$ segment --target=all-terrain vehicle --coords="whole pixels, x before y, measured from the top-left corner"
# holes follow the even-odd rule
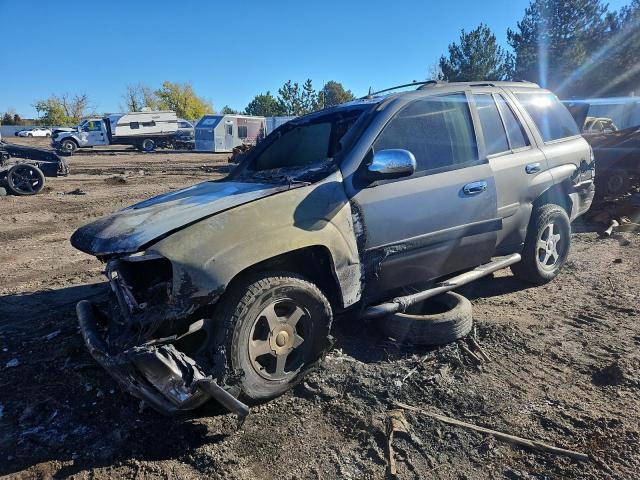
[[[552,93],[528,82],[455,83],[426,82],[414,90],[368,97],[291,120],[253,148],[226,179],[206,182],[135,204],[79,229],[70,240],[75,247],[104,261],[113,296],[108,310],[82,300],[77,307],[81,331],[91,353],[127,390],[163,412],[189,411],[212,397],[242,415],[247,413],[243,402],[265,400],[283,393],[302,378],[328,349],[332,319],[338,314],[377,316],[405,312],[416,303],[508,265],[520,279],[539,284],[552,280],[562,268],[570,248],[571,220],[585,212],[593,199],[593,156],[570,114]]]

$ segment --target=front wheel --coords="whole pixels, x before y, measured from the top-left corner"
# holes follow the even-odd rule
[[[566,261],[571,246],[571,227],[569,217],[563,208],[554,204],[547,204],[534,208],[528,228],[521,261],[510,267],[515,276],[525,281],[540,285],[547,283],[556,277]]]
[[[29,195],[34,195],[38,193],[44,188],[45,182],[45,178],[43,173],[39,168],[34,165],[24,164],[17,164],[10,169],[7,174],[6,180],[8,188],[14,195],[24,196]]]
[[[255,400],[263,400],[273,398],[285,392],[300,381],[312,365],[325,353],[329,346],[329,333],[332,321],[332,312],[329,302],[316,285],[296,275],[287,273],[268,273],[255,276],[231,288],[218,309],[219,314],[215,320],[224,341],[228,365],[232,371],[241,373],[240,390],[243,397]]]
[[[69,155],[73,155],[79,146],[72,140],[68,139],[67,140],[63,140],[60,145],[60,149],[62,153]]]

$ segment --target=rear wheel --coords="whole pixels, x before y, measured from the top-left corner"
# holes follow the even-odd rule
[[[302,379],[308,370],[326,351],[329,345],[328,338],[332,320],[332,313],[330,305],[323,293],[313,283],[289,273],[269,273],[255,276],[231,288],[218,309],[217,321],[226,347],[227,362],[232,371],[242,373],[240,388],[242,396],[254,400],[270,399],[282,394]]]
[[[525,281],[539,285],[547,283],[557,276],[566,261],[570,249],[571,239],[571,227],[569,217],[563,208],[554,204],[548,204],[536,208],[532,214],[526,238],[521,261],[510,267],[515,276]]]
[[[156,146],[156,144],[154,140],[150,139],[144,139],[141,144],[141,149],[146,152],[150,152],[155,150]]]
[[[33,165],[23,164],[19,164],[14,166],[8,171],[6,180],[8,188],[14,195],[24,196],[29,195],[34,195],[38,193],[44,188],[45,180],[43,172],[37,167]]]

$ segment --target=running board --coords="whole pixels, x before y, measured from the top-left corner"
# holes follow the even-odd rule
[[[496,258],[495,260],[442,282],[431,288],[414,294],[395,298],[388,302],[369,307],[363,313],[363,318],[373,318],[406,311],[409,306],[440,294],[454,289],[514,264],[521,260],[521,254],[513,254],[508,256]]]

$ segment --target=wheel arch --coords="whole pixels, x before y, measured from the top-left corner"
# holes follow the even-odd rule
[[[235,274],[227,286],[227,289],[232,285],[241,281],[245,278],[259,272],[287,272],[299,275],[314,283],[326,296],[334,310],[343,310],[345,306],[340,282],[334,260],[329,249],[323,245],[311,245],[267,258],[245,268]]]
[[[533,207],[539,207],[546,204],[556,204],[563,208],[569,217],[571,217],[573,208],[573,201],[571,198],[570,194],[572,187],[570,180],[565,180],[565,181],[552,185],[535,198],[533,202]]]

